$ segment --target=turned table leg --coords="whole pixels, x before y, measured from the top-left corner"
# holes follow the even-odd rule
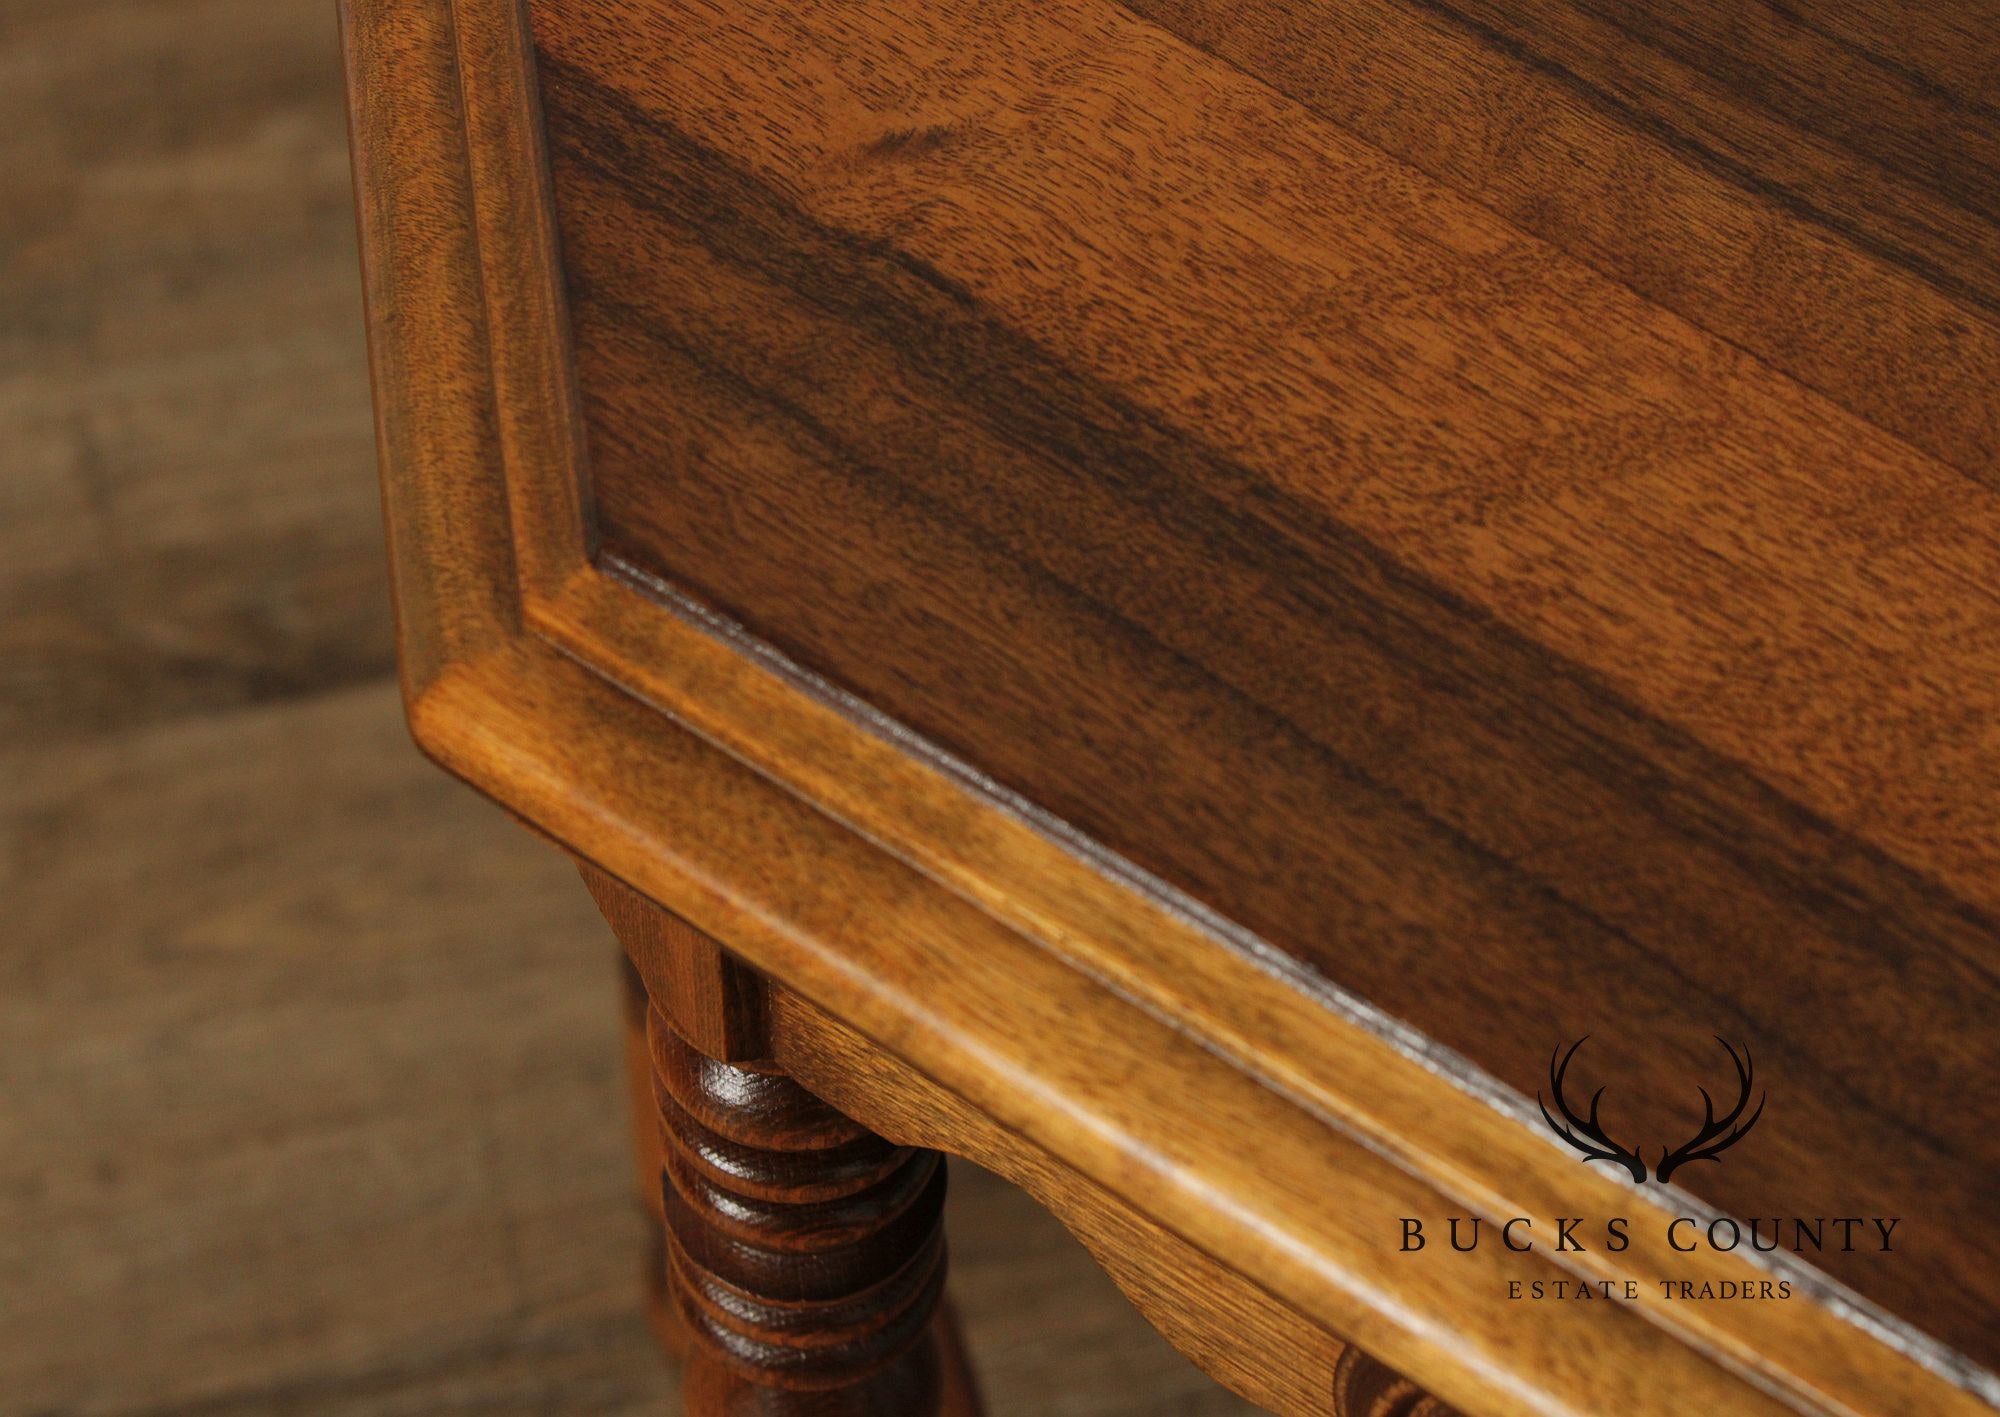
[[[1459,1417],[1452,1409],[1357,1348],[1345,1348],[1335,1369],[1334,1417]]]
[[[945,1267],[942,1216],[946,1169],[939,1153],[894,1145],[821,1102],[768,1060],[766,984],[713,942],[603,873],[585,865],[584,876],[647,989],[640,1095],[651,1102],[658,1130],[641,1129],[641,1166],[657,1170],[658,1213],[665,1227],[663,1338],[685,1356],[684,1403],[694,1417],[970,1417],[978,1411],[950,1315],[940,1309]]]

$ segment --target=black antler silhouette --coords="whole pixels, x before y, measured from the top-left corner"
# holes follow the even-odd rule
[[[1600,1087],[1591,1097],[1588,1118],[1577,1117],[1563,1095],[1563,1080],[1571,1059],[1587,1039],[1587,1035],[1571,1045],[1565,1054],[1559,1046],[1552,1055],[1550,1079],[1556,1105],[1568,1126],[1561,1125],[1550,1115],[1547,1104],[1537,1092],[1545,1122],[1564,1140],[1588,1160],[1606,1160],[1618,1163],[1630,1173],[1636,1183],[1646,1181],[1645,1166],[1637,1153],[1612,1140],[1603,1130],[1598,1119],[1599,1102],[1604,1089]]]
[[[1729,1113],[1720,1119],[1715,1117],[1713,1100],[1705,1088],[1700,1089],[1705,1109],[1704,1123],[1696,1135],[1676,1149],[1664,1153],[1656,1171],[1656,1180],[1666,1183],[1678,1168],[1689,1162],[1715,1160],[1721,1152],[1748,1134],[1762,1114],[1765,1098],[1759,1097],[1757,1108],[1746,1121],[1738,1122],[1749,1100],[1753,1076],[1749,1048],[1745,1048],[1740,1058],[1733,1046],[1718,1036],[1716,1040],[1729,1054],[1739,1079],[1739,1099]]]

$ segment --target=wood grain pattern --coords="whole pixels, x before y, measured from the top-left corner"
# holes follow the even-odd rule
[[[1490,0],[1359,0],[1291,24],[1292,6],[1225,7],[1196,0],[1137,0],[1134,9],[1563,250],[1991,486],[2000,454],[2000,415],[1990,395],[2000,368],[1995,302],[1995,69],[1980,57],[2000,16],[1986,0],[1913,6],[1869,1],[1796,5],[1494,3]]]
[[[2000,1264],[1982,1215],[1994,1100],[1999,618],[1983,570],[2000,550],[2000,513],[1990,489],[1630,289],[1178,38],[1108,6],[871,8],[540,4],[533,5],[597,506],[607,550],[679,584],[1066,821],[1528,1093],[1557,1041],[1589,1033],[1635,1131],[1677,1131],[1721,1031],[1745,1035],[1786,1092],[1755,1146],[1687,1181],[1736,1213],[1902,1214],[1912,1221],[1904,1264],[1826,1255],[1831,1272],[1989,1360]],[[1960,191],[1978,148],[1921,183],[1853,186],[1851,227],[1880,247]],[[1838,163],[1808,164],[1802,117],[1768,160],[1838,187]],[[1949,134],[1915,105],[1881,143]],[[646,62],[670,31],[681,63]],[[1891,262],[1900,280],[1942,254]]]
[[[1163,613],[1198,603],[1222,618],[1178,629],[1289,692],[1328,667],[1293,657],[1291,595],[1344,635],[1340,710],[1384,745],[1411,744],[1412,780],[1380,795],[1354,772],[1325,800],[1267,783],[1312,852],[1348,833],[1336,908],[1358,927],[1416,909],[1439,931],[1322,941],[1344,966],[1400,944],[1409,971],[1470,933],[1494,960],[1524,922],[1562,921],[1572,906],[1505,853],[1488,853],[1507,890],[1463,869],[1459,826],[1412,834],[1407,801],[1497,829],[1510,774],[1532,809],[1520,831],[1575,850],[1658,909],[1821,912],[1850,905],[1773,887],[1803,869],[1845,871],[1916,922],[1920,957],[1940,914],[1936,880],[1902,878],[1718,747],[1740,694],[1697,723],[1667,713],[1677,662],[1729,683],[1711,655],[1761,583],[1751,576],[1658,646],[1630,626],[1615,646],[1649,651],[1582,670],[1568,651],[1599,608],[1566,593],[1618,583],[1645,538],[1608,536],[1571,586],[1520,581],[1490,605],[1437,580],[1493,578],[1587,503],[1584,479],[1494,500],[1493,535],[1452,568],[1464,474],[1536,445],[1518,425],[1408,405],[1453,390],[1449,332],[1463,323],[1503,371],[1561,383],[1508,341],[1504,310],[1572,321],[1542,349],[1591,379],[1629,372],[1636,431],[1574,394],[1546,430],[1597,452],[1648,452],[1682,399],[1706,418],[1634,475],[1639,488],[1719,447],[1751,493],[1774,496],[1773,446],[1825,451],[1824,407],[1767,370],[1483,220],[1377,156],[1352,148],[1181,41],[1110,10],[1064,7],[1068,30],[996,8],[977,34],[957,9],[720,12],[613,6],[626,25],[569,39],[620,58],[616,83],[544,54],[558,212],[571,180],[603,183],[598,253],[648,252],[645,270],[611,269],[642,302],[664,289],[717,327],[713,365],[786,353],[795,408],[840,382],[841,415],[927,437],[952,556],[884,534],[860,496],[791,505],[785,492],[847,473],[825,440],[781,457],[778,437],[713,490],[750,501],[739,527],[802,513],[818,578],[799,615],[841,602],[854,645],[898,623],[902,549],[917,550],[960,668],[1006,639],[1059,660],[1090,596],[998,542],[953,529],[989,456],[986,502],[1051,554],[1138,547]],[[1756,1277],[1740,1254],[1667,1255],[1652,1234],[1681,1200],[1619,1187],[1562,1152],[1505,1096],[1484,1100],[1312,985],[1102,857],[1077,849],[719,625],[609,559],[590,566],[577,478],[585,452],[560,339],[573,302],[591,464],[643,461],[599,415],[613,396],[631,400],[635,440],[704,414],[649,309],[613,322],[586,278],[561,285],[513,7],[493,0],[351,5],[349,59],[385,474],[413,730],[429,753],[959,1099],[970,1116],[1045,1153],[1312,1325],[1348,1336],[1469,1413],[1985,1411],[1949,1358],[1852,1325],[1820,1289],[1796,1305],[1509,1308],[1506,1277],[1640,1277],[1670,1261],[1695,1280]],[[1313,498],[1338,487],[1303,425],[1245,417],[1247,383],[1316,357],[1311,339],[1261,349],[1227,309],[1184,299],[1186,369],[1162,378],[1140,325],[1163,310],[1179,224],[1248,242],[1212,272],[1230,297],[1277,303],[1255,245],[1275,231],[1309,277],[1332,257],[1290,198],[1337,196],[1355,295],[1398,296],[1410,364],[1357,362],[1353,404],[1365,469],[1335,520]],[[871,161],[786,169],[786,144],[881,139],[869,123],[739,124],[725,152],[678,129],[730,109],[730,81],[778,118],[811,116],[823,93],[786,56],[849,88],[970,74],[1005,122],[962,125],[966,162],[910,208],[897,192],[953,158],[952,134],[893,126]],[[1632,1214],[1632,1251],[1399,1265],[1384,1240],[1400,1214]],[[1079,702],[1045,697],[1018,738],[1060,758],[1109,701],[1190,734],[1247,723],[1253,749],[1289,741],[1236,700],[1128,694],[1155,647],[1120,623],[1084,648],[1102,692]],[[1160,843],[1212,843],[1205,865],[1255,896],[1297,863],[1231,860],[1247,817],[1193,810]],[[1838,426],[1892,502],[1914,454],[1857,424]],[[598,118],[596,166],[579,180],[560,130],[565,100]],[[1116,732],[1091,744],[1138,782],[1173,783],[1174,756],[1134,757]],[[1147,166],[1162,151],[1212,199],[1203,226]],[[1133,149],[1107,183],[1103,136],[1153,122],[1178,142]],[[664,207],[731,226],[754,240],[676,243]],[[780,275],[798,301],[758,307],[730,261]],[[959,625],[956,598],[988,576],[1017,591]],[[592,374],[652,360],[660,402]],[[1802,612],[1835,615],[1878,584],[1874,567]],[[923,244],[939,236],[986,268],[955,280]],[[1210,120],[1248,123],[1256,150],[1203,145]],[[909,694],[936,688],[886,637],[879,648]],[[895,376],[993,379],[918,400]],[[1477,972],[1447,982],[1465,1020],[1493,981]],[[653,468],[677,497],[712,450]],[[1768,399],[1741,450],[1733,421],[1744,389]],[[1020,236],[1050,181],[1070,181],[1033,241]],[[1431,264],[1386,266],[1418,236],[1445,237]],[[1338,292],[1302,280],[1303,312],[1339,316]],[[1604,953],[1534,962],[1588,983]],[[1035,685],[1004,675],[980,687],[1018,709]],[[1948,575],[1928,542],[1895,576]],[[1202,455],[1183,402],[1203,402],[1202,434],[1234,446]],[[1226,755],[1198,781],[1235,805]],[[562,231],[569,277],[588,277],[591,255]],[[1599,337],[1606,313],[1639,322],[1631,342]],[[678,262],[708,253],[702,281],[683,291]],[[1433,466],[1435,515],[1408,504]],[[1680,901],[1672,877],[1693,862],[1700,893]],[[1527,768],[1554,773],[1576,796],[1563,803]],[[1193,596],[1217,576],[1255,595]],[[670,120],[643,102],[682,84]],[[859,490],[922,500],[889,476]],[[1791,1177],[1826,1181],[1807,1147]],[[1107,271],[1116,298],[1077,301]],[[729,303],[772,317],[729,328]],[[1202,516],[1152,525],[1189,497]],[[1591,944],[1587,918],[1555,942]]]

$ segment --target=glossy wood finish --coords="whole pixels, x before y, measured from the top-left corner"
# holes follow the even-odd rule
[[[1904,1262],[1827,1254],[1828,1270],[1988,1361],[2000,1358],[2000,1234],[1984,1223],[1995,1152],[2000,878],[2000,502],[1989,488],[1832,403],[1179,38],[1110,5],[734,6],[536,0],[536,27],[599,530],[607,553],[681,587],[1068,824],[1530,1095],[1556,1043],[1586,1035],[1628,1127],[1668,1136],[1715,1072],[1714,1034],[1745,1038],[1783,1090],[1757,1145],[1685,1182],[1735,1214],[1904,1215]],[[1825,44],[1801,21],[1796,64],[1763,161],[1852,197],[1852,223],[1810,221],[1768,193],[1772,220],[1861,257],[1907,227],[1935,238],[1877,271],[1882,293],[1946,259],[1975,282],[1990,230],[1958,207],[1994,134],[1942,96],[1882,110],[1940,156],[1902,179],[1844,172],[1813,129]],[[1266,2],[1249,19],[1338,42],[1294,7]],[[1988,313],[1950,281],[1925,289],[1971,331]],[[1874,359],[1853,349],[1850,383],[1873,381]],[[1990,414],[1992,388],[1952,409]],[[1691,121],[1731,122],[1690,97]]]
[[[853,1033],[871,1055],[924,1080],[942,1145],[1044,1158],[1134,1224],[1106,1261],[1157,1286],[1157,1321],[1280,1410],[1316,1411],[1290,1361],[1267,1376],[1192,1294],[1257,1295],[1275,1331],[1340,1333],[1468,1413],[1980,1412],[1979,1375],[1902,1324],[1979,1349],[1990,1277],[1974,1215],[1988,1058],[1986,859],[1985,601],[1968,589],[1988,532],[1985,488],[1380,152],[1178,35],[1109,7],[868,6],[531,5],[541,57],[501,0],[351,5],[352,89],[387,500],[413,730],[431,754]],[[1552,1143],[1524,1097],[1425,1049],[1441,1038],[1528,1093],[1564,1031],[1613,1025],[1594,1045],[1632,1120],[1680,1131],[1720,1013],[1742,1023],[1787,1102],[1703,1187],[1737,1209],[1905,1207],[1910,1264],[1847,1274],[1884,1308],[1873,1328],[1817,1286],[1789,1305],[1509,1306],[1508,1279],[1750,1280],[1768,1273],[1742,1253],[1669,1254],[1658,1239],[1683,1197],[1619,1186]],[[1399,1215],[1628,1215],[1631,1249],[1406,1263],[1393,1252]],[[851,1116],[894,1134],[781,1043],[780,1062]],[[933,736],[1031,801],[938,756],[877,709]],[[1894,1032],[1913,1012],[1937,1031],[1916,1049]]]
[[[941,1220],[946,1170],[937,1153],[897,1148],[851,1123],[776,1071],[704,1059],[678,1038],[655,1010],[648,1031],[666,1149],[666,1214],[671,1289],[694,1336],[686,1384],[688,1407],[701,1414],[755,1411],[931,1416],[940,1410],[942,1378],[930,1334],[945,1272]]]
[[[626,951],[646,998],[642,1095],[653,1114],[637,1128],[643,1186],[647,1171],[665,1235],[663,1343],[685,1361],[684,1402],[699,1417],[976,1417],[977,1409],[953,1324],[938,1310],[945,1270],[942,1212],[947,1172],[937,1152],[891,1144],[811,1095],[773,1061],[764,983],[714,942],[587,864],[584,877]],[[730,1056],[711,1055],[700,1040],[716,1040]]]

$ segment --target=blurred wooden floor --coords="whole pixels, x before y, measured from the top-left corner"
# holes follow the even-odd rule
[[[673,1383],[642,1323],[617,1062],[616,980],[607,939],[567,864],[418,759],[398,720],[382,572],[333,20],[329,0],[6,0],[0,7],[0,1414],[672,1412]],[[961,1168],[950,1215],[957,1295],[995,1414],[1216,1414],[1243,1411],[1164,1347],[1067,1236],[1010,1187]]]

